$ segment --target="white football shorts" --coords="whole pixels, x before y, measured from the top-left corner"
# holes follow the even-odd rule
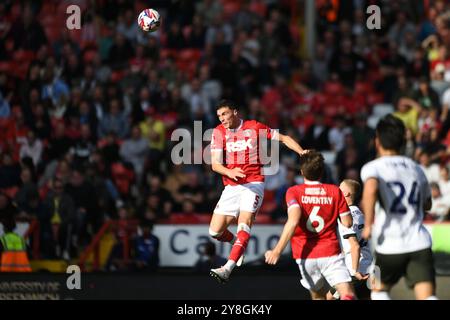
[[[252,182],[246,184],[233,186],[229,185],[225,186],[220,198],[214,210],[215,214],[227,215],[237,217],[241,211],[256,213],[262,205],[264,194],[264,182]]]
[[[345,282],[351,282],[352,280],[345,263],[343,254],[335,255],[336,256],[308,259],[297,259],[296,261],[299,267],[302,279],[301,278],[301,283],[304,288],[317,292],[321,290],[326,283],[333,287],[337,284]]]

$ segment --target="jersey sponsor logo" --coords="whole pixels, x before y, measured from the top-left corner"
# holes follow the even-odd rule
[[[244,131],[244,137],[251,137],[253,134],[253,130],[249,129],[245,130]]]
[[[247,140],[240,140],[233,142],[228,142],[226,143],[227,151],[231,152],[235,152],[244,151],[248,149],[253,149],[252,140],[253,139],[249,139]]]
[[[301,201],[304,204],[319,204],[321,205],[326,204],[331,205],[332,203],[332,197],[318,197],[302,196]]]
[[[317,196],[322,195],[326,195],[326,191],[322,188],[305,188],[305,194],[308,195],[315,195]]]

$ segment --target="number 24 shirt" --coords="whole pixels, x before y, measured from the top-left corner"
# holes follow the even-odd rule
[[[375,207],[375,218],[372,237],[376,252],[383,254],[402,254],[422,250],[431,247],[431,239],[430,235],[422,223],[424,215],[423,207],[425,202],[432,197],[426,176],[420,166],[412,160],[403,156],[383,156],[364,165],[361,171],[361,178],[364,183],[371,178],[378,180],[378,198]]]

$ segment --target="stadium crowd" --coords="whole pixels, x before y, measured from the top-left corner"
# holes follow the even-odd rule
[[[302,41],[309,30],[304,28],[301,1],[241,0],[152,1],[152,6],[162,14],[162,28],[154,33],[143,33],[136,22],[137,15],[148,4],[123,0],[69,1],[82,7],[82,25],[80,30],[66,29],[68,1],[7,1],[0,2],[0,210],[7,210],[9,198],[14,200],[19,218],[36,217],[41,225],[41,255],[48,258],[78,255],[77,248],[84,248],[107,219],[138,219],[145,225],[162,222],[179,214],[211,213],[222,190],[221,178],[206,165],[172,165],[172,132],[180,127],[193,131],[194,121],[202,121],[202,131],[218,124],[214,106],[223,97],[231,98],[241,105],[242,117],[263,122],[296,138],[304,148],[313,148],[324,152],[329,165],[328,180],[336,183],[345,178],[358,179],[362,165],[375,157],[373,124],[383,113],[392,112],[406,123],[409,141],[404,152],[423,166],[432,188],[433,207],[428,218],[440,221],[448,219],[450,206],[450,133],[450,8],[446,1],[317,0],[317,40],[313,56],[308,59]],[[267,177],[265,203],[260,214],[276,220],[285,218],[284,194],[288,187],[301,181],[295,157],[282,148],[280,169],[277,175]],[[381,6],[382,29],[370,31],[366,26],[366,7],[372,4]],[[195,146],[197,152],[207,146],[205,142]]]

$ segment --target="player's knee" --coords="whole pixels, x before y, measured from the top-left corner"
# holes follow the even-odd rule
[[[216,239],[220,237],[221,236],[223,232],[217,232],[213,230],[210,227],[209,232],[209,234],[212,238]]]
[[[251,229],[250,226],[244,223],[239,223],[237,229],[238,234],[240,231],[244,231],[249,234],[250,234]]]

